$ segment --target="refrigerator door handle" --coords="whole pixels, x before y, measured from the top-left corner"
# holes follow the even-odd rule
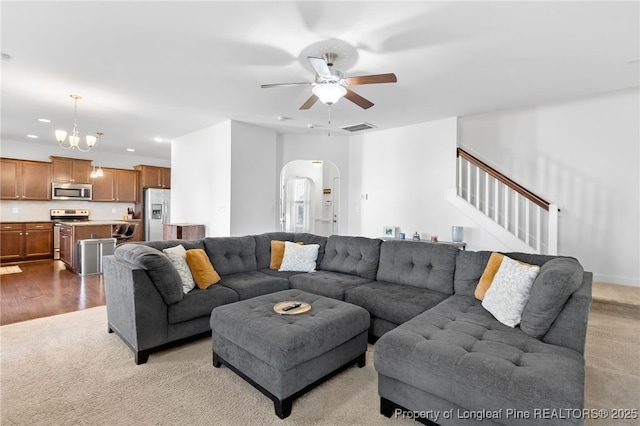
[[[167,209],[167,204],[166,200],[163,200],[162,209],[162,221],[161,219],[162,224],[164,224],[166,223]]]

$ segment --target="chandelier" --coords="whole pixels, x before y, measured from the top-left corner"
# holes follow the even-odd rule
[[[100,165],[99,165],[97,170],[94,164],[92,167],[92,170],[90,174],[90,178],[94,179],[96,178],[103,177],[104,175],[103,171]],[[98,138],[100,138],[103,134],[102,132],[97,132]]]
[[[69,136],[67,143],[65,143],[67,135],[67,132],[63,130],[56,130],[55,135],[60,147],[67,149],[77,149],[83,152],[88,152],[97,142],[102,133],[97,133],[98,137],[91,135],[86,135],[86,142],[87,148],[83,149],[80,145],[80,140],[77,123],[77,101],[83,98],[79,95],[71,94],[70,96],[74,101],[74,123],[72,132]]]

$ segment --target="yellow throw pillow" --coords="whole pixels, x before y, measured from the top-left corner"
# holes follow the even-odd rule
[[[487,290],[488,290],[491,285],[496,274],[502,262],[504,255],[494,252],[491,255],[483,273],[478,283],[474,294],[477,299],[483,300]]]
[[[218,282],[222,279],[215,270],[208,257],[203,249],[191,249],[186,251],[186,259],[194,279],[197,285],[200,289],[205,289]]]
[[[281,266],[284,257],[285,243],[284,241],[272,240],[271,243],[271,254],[270,269],[279,270]],[[296,242],[300,245],[304,245],[304,242]]]

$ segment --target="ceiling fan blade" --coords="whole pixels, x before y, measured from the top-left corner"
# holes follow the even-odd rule
[[[328,66],[326,62],[323,58],[313,57],[309,56],[308,58],[312,66],[318,75],[323,78],[332,78],[332,75]]]
[[[319,98],[314,94],[298,109],[302,110],[306,110],[312,107],[316,102]]]
[[[395,74],[391,73],[383,74],[371,75],[364,76],[350,77],[345,79],[348,85],[353,85],[371,84],[384,83],[393,83],[397,82],[397,78]]]
[[[300,83],[292,83],[272,84],[265,84],[261,85],[261,88],[271,88],[277,87],[298,86],[309,86],[313,84],[314,83],[306,82],[302,82]]]
[[[374,104],[368,100],[354,92],[348,89],[346,94],[345,97],[346,98],[357,105],[364,109],[367,109],[373,106]]]

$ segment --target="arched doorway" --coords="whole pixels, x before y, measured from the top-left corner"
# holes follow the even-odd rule
[[[282,169],[280,175],[280,220],[281,230],[288,232],[307,232],[326,236],[339,233],[340,227],[340,178],[338,168],[331,162],[316,160],[295,160],[286,164]]]

